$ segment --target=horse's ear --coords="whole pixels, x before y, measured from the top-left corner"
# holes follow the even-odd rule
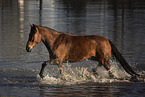
[[[33,25],[29,23],[30,27],[33,27]]]
[[[37,32],[38,30],[37,25],[36,27],[33,23],[34,30],[35,29]]]
[[[36,28],[35,24],[33,24],[33,27]]]

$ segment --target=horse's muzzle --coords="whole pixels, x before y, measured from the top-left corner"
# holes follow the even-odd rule
[[[27,52],[31,52],[33,50],[31,48],[27,46],[26,49]]]

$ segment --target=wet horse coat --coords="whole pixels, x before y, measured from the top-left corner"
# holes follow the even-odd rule
[[[139,76],[138,74],[133,71],[127,62],[120,53],[111,41],[103,37],[96,35],[73,35],[66,33],[58,32],[54,30],[47,27],[43,27],[37,26],[33,24],[32,26],[30,23],[31,29],[26,47],[26,49],[29,53],[31,51],[34,46],[42,41],[48,50],[49,52],[50,60],[43,63],[42,66],[40,73],[40,77],[43,78],[43,72],[46,65],[51,64],[55,65],[54,64],[58,65],[61,74],[62,73],[63,75],[63,63],[68,62],[76,62],[85,60],[89,59],[98,61],[100,66],[103,65],[109,72],[110,66],[110,62],[111,52],[112,50],[112,53],[118,60],[126,71],[128,73],[133,76]]]

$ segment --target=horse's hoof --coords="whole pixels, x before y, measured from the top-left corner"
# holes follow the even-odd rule
[[[97,69],[95,68],[93,68],[92,71],[94,73],[96,73]]]
[[[99,75],[96,70],[95,68],[93,69],[92,70],[92,74],[97,78]]]
[[[41,74],[38,75],[43,79],[45,77]]]

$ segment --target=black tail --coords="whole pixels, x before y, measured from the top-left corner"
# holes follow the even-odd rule
[[[112,53],[120,63],[127,73],[128,73],[133,76],[138,75],[136,76],[141,76],[138,74],[134,71],[133,70],[129,65],[127,62],[118,50],[113,43],[109,40],[112,50]]]

